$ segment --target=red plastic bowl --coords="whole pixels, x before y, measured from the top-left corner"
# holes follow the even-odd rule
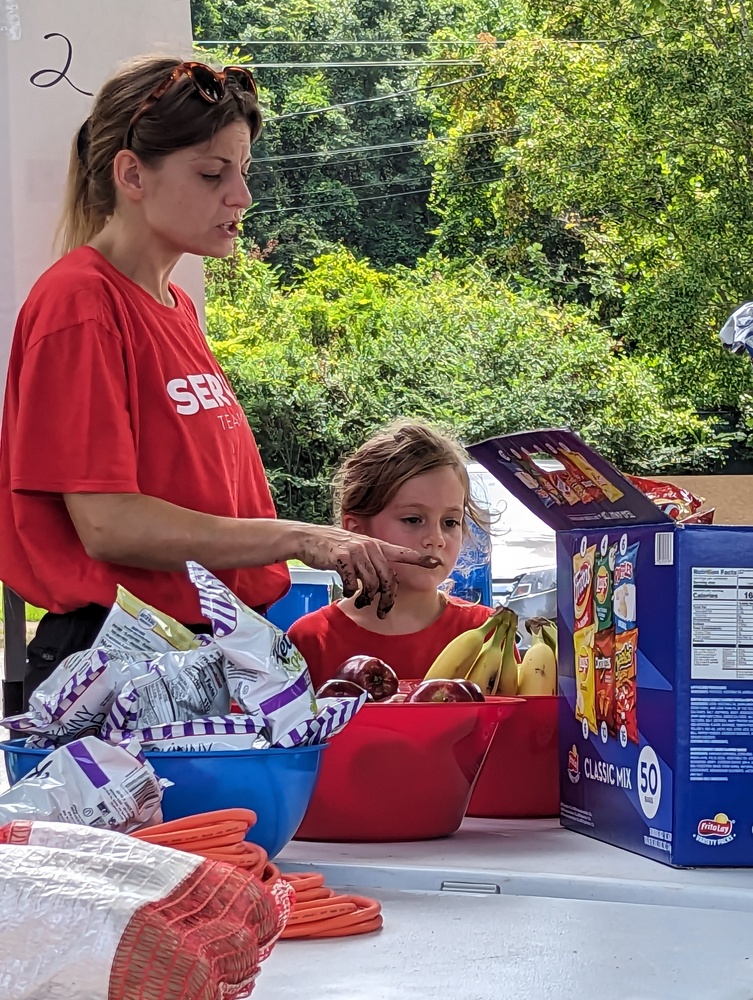
[[[521,703],[518,699],[496,698],[483,703],[419,704],[366,704],[342,732],[333,738],[322,764],[314,795],[294,839],[348,842],[377,842],[421,840],[454,834],[462,822],[474,784],[499,723],[506,725]]]
[[[558,696],[538,696],[523,699],[520,708],[512,714],[508,723],[497,730],[474,790],[467,811],[469,816],[496,818],[525,818],[558,816],[560,809],[558,754]]]

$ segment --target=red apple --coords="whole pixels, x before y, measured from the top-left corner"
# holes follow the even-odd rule
[[[361,697],[365,692],[365,688],[350,680],[333,678],[324,682],[316,692],[316,698]],[[367,694],[367,700],[372,700],[368,693]]]
[[[380,701],[389,697],[397,692],[399,682],[394,670],[388,665],[376,657],[365,655],[357,655],[349,658],[340,665],[335,674],[336,679],[352,681],[367,691],[374,701]]]
[[[462,679],[433,679],[424,682],[418,686],[408,699],[412,703],[480,702],[486,701],[479,686],[472,682]]]

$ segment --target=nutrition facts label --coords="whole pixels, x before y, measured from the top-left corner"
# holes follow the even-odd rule
[[[718,568],[692,568],[692,645],[691,678],[695,680],[753,680],[753,568],[740,569]]]

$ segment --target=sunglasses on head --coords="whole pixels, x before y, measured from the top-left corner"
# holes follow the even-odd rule
[[[176,66],[167,78],[152,91],[139,107],[130,121],[125,141],[125,149],[130,148],[134,128],[138,123],[170,89],[174,84],[184,76],[188,77],[197,92],[207,103],[216,104],[222,100],[229,82],[242,91],[258,96],[257,85],[251,72],[248,68],[237,66],[229,66],[218,72],[205,64],[198,62],[185,62]]]

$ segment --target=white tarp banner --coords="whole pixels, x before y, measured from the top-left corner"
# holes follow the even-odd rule
[[[124,59],[143,53],[163,53],[191,57],[192,37],[189,0],[0,0],[0,394],[4,383],[7,360],[16,314],[35,279],[54,261],[53,239],[61,206],[71,142],[77,130],[89,114],[93,94]],[[175,279],[191,295],[203,316],[203,278],[200,258],[184,258],[175,273]]]

